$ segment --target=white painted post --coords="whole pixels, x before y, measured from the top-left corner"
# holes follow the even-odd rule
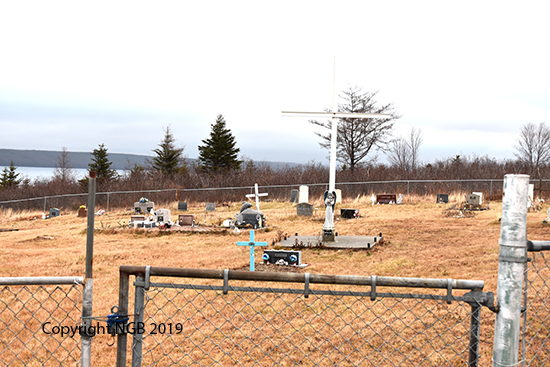
[[[496,316],[493,352],[493,367],[518,366],[518,357],[523,280],[524,272],[524,266],[527,260],[527,204],[529,175],[505,175],[504,181],[501,225],[498,280],[497,287],[497,300],[498,312]]]

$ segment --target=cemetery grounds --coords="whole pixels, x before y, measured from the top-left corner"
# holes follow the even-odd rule
[[[485,281],[484,291],[496,292],[500,233],[501,202],[491,201],[488,210],[468,212],[464,217],[457,211],[448,211],[453,205],[463,202],[466,193],[454,193],[449,196],[449,204],[436,204],[435,196],[405,196],[402,205],[371,205],[369,196],[347,199],[336,207],[337,219],[341,208],[360,209],[360,219],[335,220],[337,234],[368,236],[382,233],[385,240],[370,250],[348,250],[302,249],[302,262],[309,264],[305,269],[257,266],[255,271],[297,271],[322,274],[468,279]],[[217,226],[240,210],[241,202],[217,207],[214,212],[205,212],[203,203],[189,203],[187,214],[193,214],[204,232],[186,232],[134,229],[125,229],[133,209],[113,210],[95,218],[93,314],[107,316],[118,301],[119,269],[121,265],[146,265],[164,267],[247,270],[249,266],[249,248],[235,245],[239,241],[248,241],[249,231],[218,230]],[[0,232],[0,277],[60,276],[84,276],[86,244],[86,218],[78,218],[76,210],[61,210],[61,217],[44,220],[41,212],[17,212],[9,210],[0,211],[0,229],[19,229]],[[320,198],[314,204],[314,217],[300,217],[296,215],[296,205],[288,202],[261,202],[261,210],[266,216],[269,229],[256,230],[256,241],[267,241],[271,250],[273,244],[285,236],[319,234],[324,220],[324,206]],[[116,346],[110,346],[114,339],[108,335],[98,335],[92,341],[92,361],[94,366],[114,366],[116,357]],[[484,309],[481,325],[480,365],[485,365],[491,358],[495,315]],[[549,227],[541,222],[546,218],[547,205],[541,211],[528,213],[528,239],[548,239]],[[177,221],[177,203],[156,203],[155,208],[167,208],[171,210],[173,222]],[[262,249],[258,249],[256,259],[260,262]]]

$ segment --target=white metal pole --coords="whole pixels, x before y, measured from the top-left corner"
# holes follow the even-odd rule
[[[499,259],[497,294],[498,313],[496,315],[493,352],[493,366],[516,366],[518,362],[518,356],[524,267],[527,260],[527,211],[529,175],[505,175],[504,180],[504,188],[503,193]]]
[[[338,129],[337,128],[337,119],[333,114],[331,125],[331,144],[330,161],[329,188],[329,192],[333,192],[335,189],[336,158],[337,138]],[[332,112],[337,114],[338,108],[336,102],[336,56],[334,59],[333,88],[333,105]]]

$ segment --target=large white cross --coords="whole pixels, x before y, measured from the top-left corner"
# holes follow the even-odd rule
[[[332,112],[308,112],[286,111],[282,111],[283,116],[306,117],[332,117],[331,130],[331,145],[330,156],[329,179],[329,188],[328,193],[331,194],[335,191],[336,154],[337,142],[337,118],[390,118],[391,114],[369,113],[345,113],[337,112],[336,95],[336,57],[334,63],[333,92],[333,105]],[[328,205],[325,202],[326,208],[326,216],[323,228],[324,232],[329,230],[334,235],[334,215],[332,205]]]
[[[250,197],[249,198],[253,197],[255,198],[256,206],[257,210],[260,211],[259,202],[259,197],[266,196],[269,194],[267,193],[259,193],[258,186],[258,185],[259,184],[255,183],[255,193],[246,195],[246,197]]]

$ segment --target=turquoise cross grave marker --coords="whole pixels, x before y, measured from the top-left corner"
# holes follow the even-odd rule
[[[250,230],[250,241],[246,242],[247,241],[241,241],[237,242],[237,245],[242,246],[249,246],[250,248],[250,271],[254,271],[255,255],[255,246],[267,246],[267,242],[255,242],[255,239],[254,230]]]

